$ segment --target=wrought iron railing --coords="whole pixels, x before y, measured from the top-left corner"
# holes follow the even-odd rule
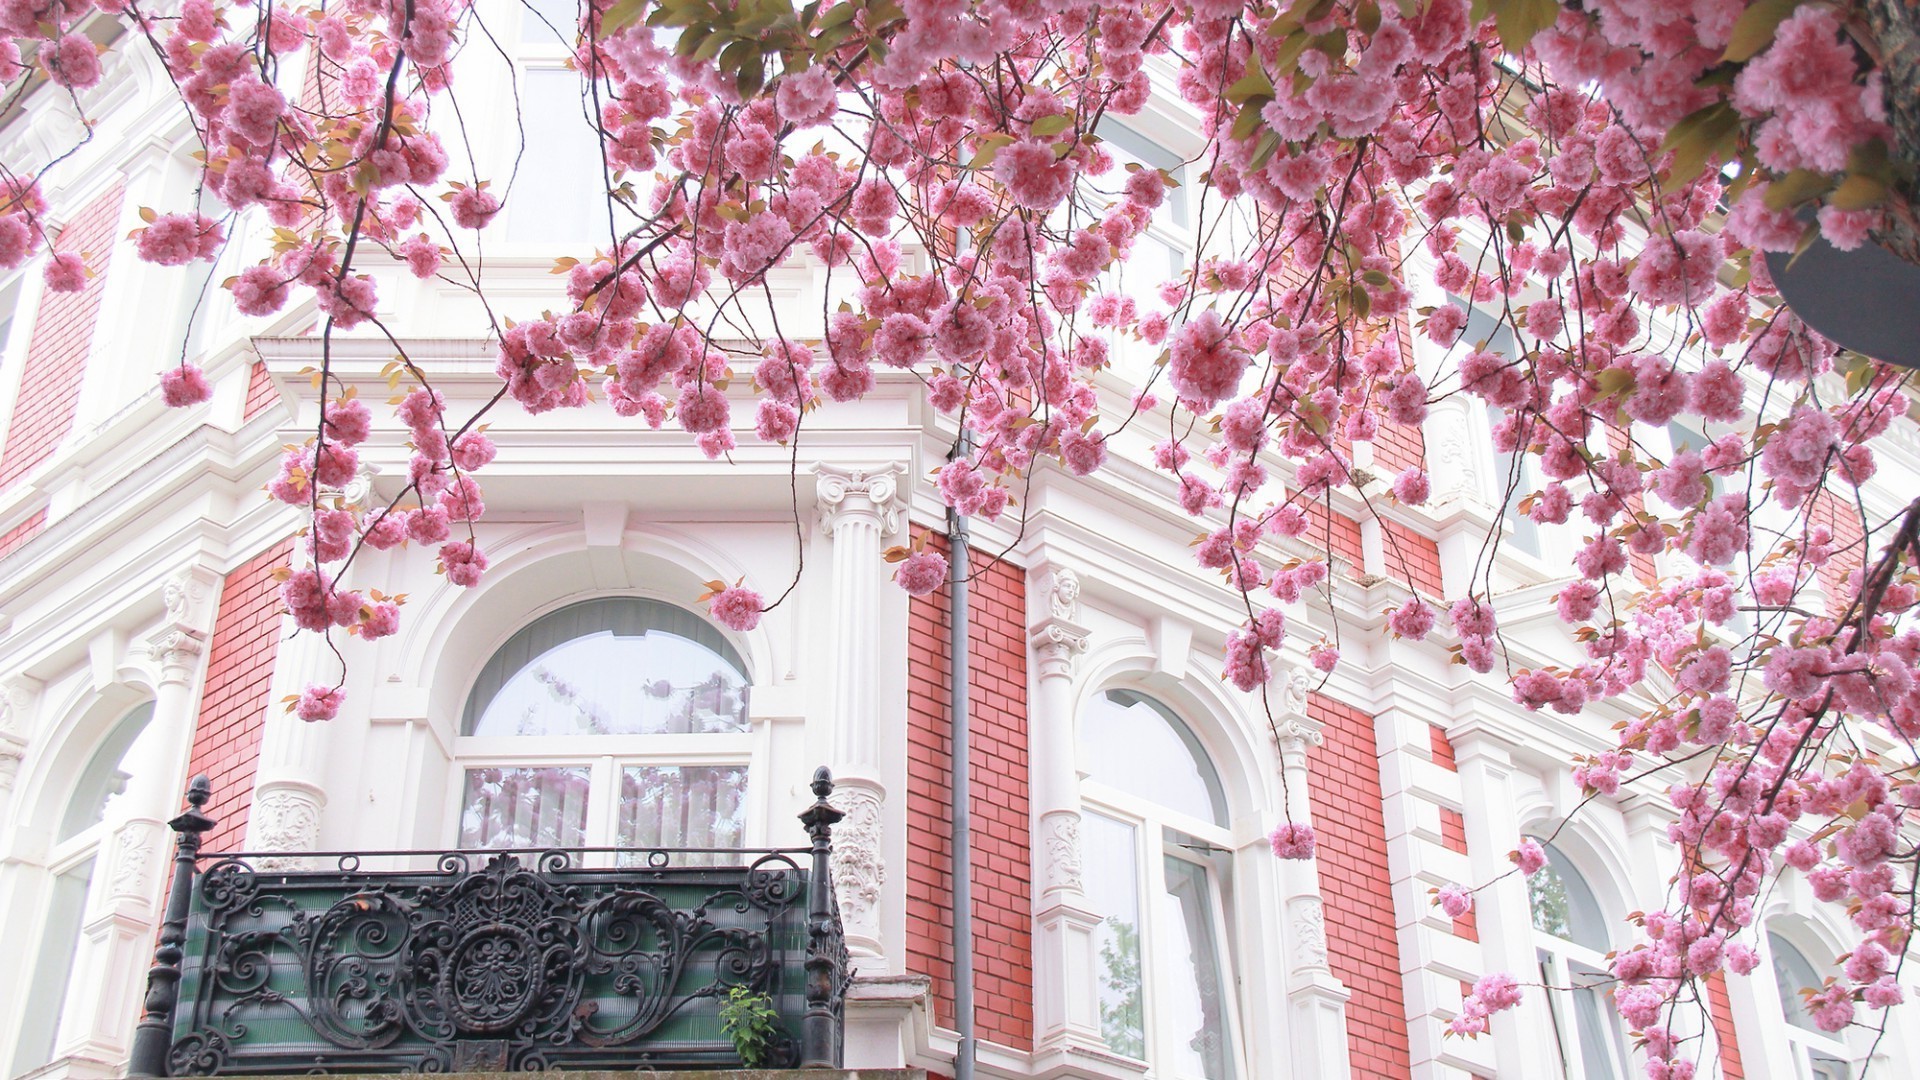
[[[719,1015],[734,987],[767,996],[781,1021],[765,1065],[840,1067],[848,960],[830,874],[831,828],[842,815],[827,802],[833,783],[824,767],[814,776],[815,803],[801,816],[812,846],[753,853],[710,849],[489,851],[201,855],[209,782],[195,776],[186,798],[190,807],[170,824],[177,835],[174,877],[129,1070],[135,1076],[731,1067],[742,1063]],[[412,868],[366,870],[381,861]]]

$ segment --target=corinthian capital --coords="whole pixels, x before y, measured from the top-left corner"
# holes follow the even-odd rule
[[[148,646],[149,656],[160,665],[162,682],[183,682],[188,680],[203,650],[202,634],[189,629],[177,627],[164,630],[152,638]]]
[[[896,462],[873,468],[846,468],[823,464],[814,465],[822,528],[831,535],[837,533],[842,526],[856,521],[875,524],[883,537],[897,530],[905,501],[900,491],[900,479],[906,472],[905,466]]]

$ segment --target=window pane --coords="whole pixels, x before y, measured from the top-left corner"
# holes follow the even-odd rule
[[[1572,1076],[1572,1065],[1569,1059],[1567,1031],[1568,1021],[1564,1014],[1566,1010],[1565,994],[1555,991],[1555,987],[1564,985],[1561,968],[1555,955],[1545,950],[1536,950],[1542,985],[1545,989],[1549,1015],[1553,1026],[1554,1044],[1558,1052],[1561,1075]]]
[[[1852,1074],[1849,1065],[1841,1060],[1824,1054],[1814,1053],[1811,1057],[1811,1080],[1850,1080]]]
[[[40,1068],[52,1060],[61,1015],[80,938],[86,899],[95,861],[90,858],[54,878],[48,919],[40,938],[32,992],[26,995],[21,1033],[10,1075],[17,1075]]]
[[[520,108],[524,145],[510,198],[506,238],[511,241],[560,243],[598,240],[604,245],[609,239],[607,188],[598,137],[585,118],[580,74],[562,68],[529,68],[522,71]]]
[[[1788,1023],[1809,1031],[1819,1030],[1807,1005],[1803,990],[1819,989],[1825,982],[1806,955],[1786,937],[1769,931],[1768,938],[1776,984],[1784,1013]]]
[[[690,847],[703,848],[736,848],[744,845],[747,768],[738,766],[677,767],[637,766],[623,769],[617,845],[631,849]],[[729,865],[740,861],[736,856],[674,854],[670,861],[676,865]],[[642,865],[645,861],[644,851],[633,851],[620,856],[624,865]]]
[[[134,769],[151,760],[154,737],[149,731],[154,705],[149,702],[138,707],[119,722],[102,742],[80,777],[62,818],[57,840],[67,840],[105,819],[107,808],[124,789]]]
[[[1215,928],[1212,895],[1206,868],[1168,854],[1165,859],[1167,917],[1163,926],[1168,973],[1163,1000],[1167,1013],[1167,1028],[1176,1035],[1167,1057],[1176,1076],[1226,1080],[1231,1077],[1229,1019],[1224,1006],[1222,964]]]
[[[1547,857],[1547,865],[1527,879],[1534,926],[1538,930],[1604,953],[1609,947],[1610,931],[1594,895],[1583,877],[1562,852],[1543,841],[1541,845]]]
[[[1574,965],[1572,969],[1573,997],[1582,1060],[1586,1077],[1591,1080],[1625,1075],[1623,1066],[1626,1059],[1619,1026],[1615,1021],[1611,1004],[1602,998],[1612,984],[1610,977],[1590,968]]]
[[[1093,935],[1099,958],[1099,992],[1102,1035],[1110,1050],[1139,1060],[1146,1057],[1140,939],[1140,919],[1135,827],[1091,811],[1083,814],[1085,872],[1084,881],[1090,905],[1105,917]]]
[[[530,848],[575,847],[584,845],[590,770],[583,766],[534,768],[475,768],[466,771],[459,845],[464,848]]]
[[[1082,722],[1080,736],[1081,759],[1092,779],[1187,815],[1225,827],[1228,823],[1225,795],[1212,762],[1191,730],[1163,705],[1135,692],[1115,690],[1096,696]]]
[[[469,735],[584,735],[741,732],[748,730],[748,687],[741,662],[719,632],[693,614],[660,602],[629,598],[611,598],[572,605],[536,620],[504,644],[482,671],[469,698],[463,732]]]

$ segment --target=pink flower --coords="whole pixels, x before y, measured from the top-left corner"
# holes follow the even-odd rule
[[[197,259],[211,260],[218,252],[225,236],[218,224],[201,215],[162,215],[137,234],[136,251],[141,260],[164,266],[180,266]]]
[[[338,688],[312,684],[306,687],[296,703],[295,712],[302,721],[312,722],[332,720],[336,717],[344,699],[344,692]]]
[[[712,596],[709,605],[709,613],[719,624],[738,632],[751,631],[756,627],[764,610],[764,601],[760,594],[753,590],[738,586],[723,589]]]
[[[463,541],[453,541],[441,545],[439,552],[439,560],[452,584],[470,588],[478,584],[489,563],[485,554],[474,545]]]
[[[77,90],[90,88],[100,83],[101,71],[98,47],[84,34],[73,32],[61,36],[51,49],[42,44],[40,54],[52,80],[57,84]]]
[[[1315,832],[1311,826],[1289,821],[1278,826],[1269,836],[1270,846],[1275,857],[1287,860],[1303,860],[1313,857],[1316,846]]]
[[[1392,488],[1395,498],[1403,504],[1418,506],[1426,503],[1430,495],[1430,482],[1427,473],[1416,465],[1401,472],[1397,477]]]
[[[453,193],[449,201],[451,213],[457,225],[463,228],[477,230],[485,227],[499,210],[500,206],[498,199],[490,193],[477,186],[461,188]]]
[[[365,616],[359,624],[359,634],[365,640],[371,641],[389,636],[397,631],[399,623],[399,607],[394,603],[389,601],[372,604],[367,610]]]
[[[442,257],[441,249],[426,234],[420,233],[406,240],[395,250],[407,264],[409,270],[417,279],[431,278],[438,270]]]
[[[1537,840],[1526,836],[1515,851],[1510,854],[1510,859],[1519,867],[1523,874],[1530,876],[1544,867],[1547,861],[1544,850]]]
[[[45,285],[48,291],[59,293],[77,293],[85,288],[88,277],[87,269],[80,254],[72,252],[54,254],[46,264],[43,272]]]
[[[1072,185],[1074,173],[1071,165],[1059,159],[1050,143],[1036,140],[1025,140],[1003,147],[995,157],[993,169],[995,178],[1006,190],[1015,203],[1028,209],[1043,212],[1050,211],[1065,198]]]
[[[1434,626],[1435,620],[1434,609],[1416,597],[1394,610],[1388,619],[1388,625],[1397,636],[1416,641],[1424,639]]]
[[[922,550],[910,553],[899,565],[894,576],[897,583],[911,595],[920,596],[934,592],[945,582],[948,572],[948,563],[945,557],[936,551]]]
[[[797,74],[786,75],[779,81],[775,95],[776,108],[781,118],[801,129],[827,122],[837,111],[836,87],[830,69],[824,65],[815,65]]]
[[[1472,909],[1473,901],[1471,892],[1457,883],[1450,883],[1439,888],[1436,895],[1436,903],[1450,918],[1458,919],[1466,915]]]
[[[1308,658],[1311,665],[1317,670],[1323,673],[1331,673],[1337,665],[1340,657],[1339,650],[1331,645],[1321,644],[1309,649]]]
[[[1168,374],[1173,387],[1183,398],[1199,408],[1208,408],[1234,393],[1250,362],[1250,356],[1236,345],[1232,336],[1212,310],[1206,310],[1191,319],[1175,334],[1170,351]]]
[[[163,400],[170,407],[184,407],[207,401],[211,396],[211,386],[200,368],[189,363],[169,369],[161,374],[160,381]]]
[[[257,265],[244,269],[230,285],[236,307],[242,315],[261,316],[272,314],[285,305],[289,295],[285,275],[269,266]]]

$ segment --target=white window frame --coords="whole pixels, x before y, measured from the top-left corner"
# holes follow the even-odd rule
[[[1785,1035],[1795,1080],[1851,1080],[1855,1075],[1855,1056],[1843,1037],[1796,1023],[1794,1003],[1785,996],[1789,992],[1797,993],[1800,987],[1789,988],[1783,984],[1794,978],[1779,966],[1782,959],[1775,946],[1776,940],[1792,949],[1814,974],[1819,975],[1808,949],[1802,946],[1802,938],[1786,930],[1769,926],[1766,931],[1768,968],[1781,990],[1782,1029]],[[1813,1070],[1816,1055],[1841,1065],[1845,1071],[1834,1078],[1832,1074],[1816,1074]]]
[[[1529,926],[1542,979],[1554,1046],[1567,1080],[1611,1080],[1615,1077],[1633,1075],[1634,1064],[1619,1017],[1610,1000],[1598,1001],[1601,1042],[1608,1057],[1608,1071],[1596,1076],[1588,1075],[1581,1036],[1578,996],[1582,991],[1603,994],[1612,982],[1606,955],[1601,951],[1541,929],[1533,921],[1533,904],[1530,890],[1528,914]],[[1599,903],[1588,876],[1562,847],[1552,849],[1567,863],[1565,868],[1579,879],[1580,886]],[[1566,873],[1550,862],[1549,867],[1565,881]],[[1598,912],[1601,925],[1609,925],[1604,912]]]
[[[1147,1076],[1164,1080],[1202,1080],[1198,1075],[1176,1072],[1168,1066],[1169,1048],[1181,1040],[1163,993],[1180,960],[1168,954],[1172,943],[1165,861],[1170,856],[1202,867],[1206,872],[1209,905],[1220,978],[1220,1010],[1230,1026],[1225,1042],[1228,1062],[1234,1078],[1249,1078],[1245,1048],[1248,1022],[1241,1010],[1240,980],[1230,909],[1233,881],[1221,869],[1230,864],[1235,848],[1230,828],[1186,814],[1086,776],[1080,783],[1081,808],[1134,829],[1134,887],[1139,916],[1140,977]],[[1147,697],[1173,715],[1200,741],[1194,726],[1157,696],[1117,686],[1102,688],[1094,698],[1113,690],[1125,690]],[[1171,834],[1178,832],[1210,848],[1205,856],[1198,856]],[[1213,763],[1218,761],[1202,742],[1198,749]],[[1097,907],[1100,898],[1089,896],[1089,904]]]

